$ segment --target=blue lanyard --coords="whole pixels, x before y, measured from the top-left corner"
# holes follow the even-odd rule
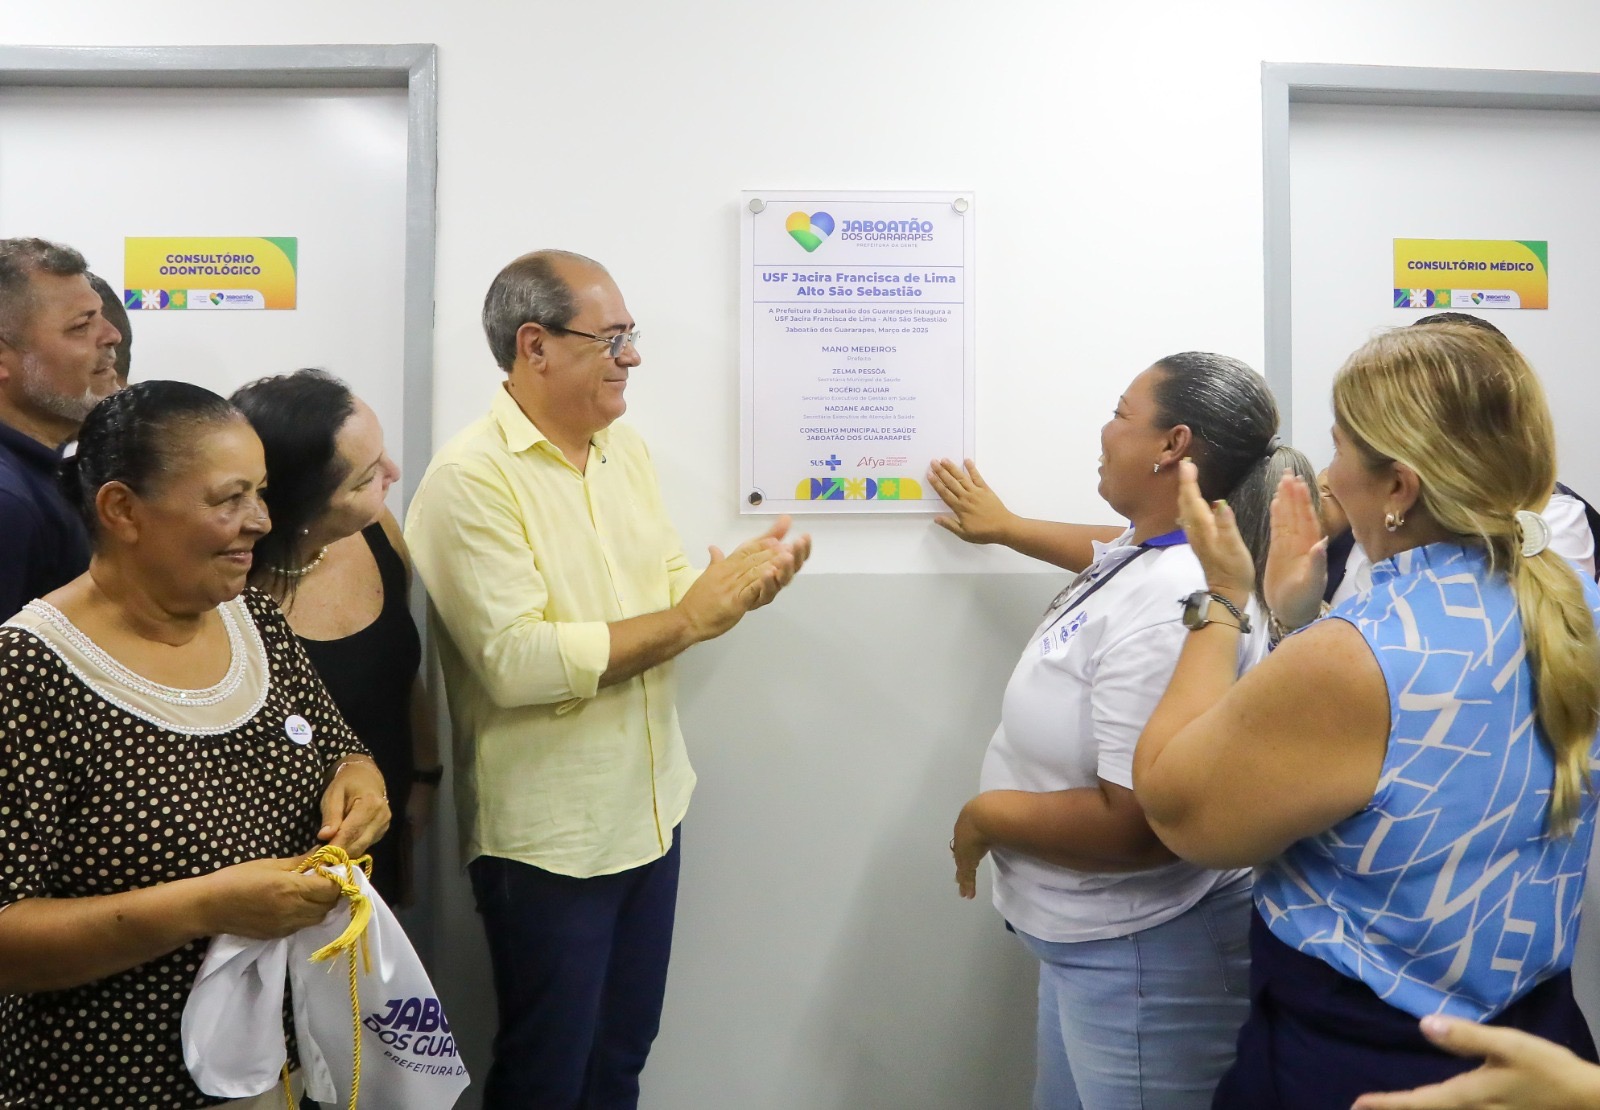
[[[1180,545],[1188,542],[1185,532],[1181,528],[1149,539],[1138,545],[1142,548],[1162,548]]]
[[[1149,551],[1176,546],[1187,543],[1187,537],[1181,528],[1152,538],[1138,544],[1134,554],[1125,559],[1103,576],[1096,579],[1067,605],[1046,628],[1052,628],[1064,617],[1079,607],[1093,594],[1112,579],[1124,568]],[[1047,610],[1047,614],[1071,595],[1089,573],[1091,568],[1085,568],[1067,587],[1060,592]]]

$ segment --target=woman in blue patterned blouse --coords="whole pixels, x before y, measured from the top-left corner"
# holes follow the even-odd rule
[[[1555,447],[1550,415],[1537,377],[1509,342],[1466,327],[1399,329],[1374,339],[1350,357],[1333,384],[1335,455],[1327,479],[1374,564],[1372,586],[1316,621],[1325,568],[1319,530],[1304,485],[1286,478],[1276,501],[1265,593],[1281,626],[1309,625],[1236,683],[1236,632],[1220,620],[1191,633],[1166,695],[1139,739],[1134,789],[1154,830],[1177,855],[1212,868],[1257,864],[1251,1009],[1235,1066],[1217,1090],[1217,1107],[1343,1109],[1364,1092],[1439,1082],[1474,1066],[1423,1039],[1416,1019],[1436,1013],[1533,1031],[1594,1060],[1594,1046],[1572,996],[1569,972],[1596,812],[1588,780],[1600,717],[1595,620],[1600,592],[1548,547],[1548,528],[1538,514],[1554,485]],[[1189,479],[1183,484],[1183,520],[1212,592],[1242,606],[1255,572],[1225,504],[1207,506]]]

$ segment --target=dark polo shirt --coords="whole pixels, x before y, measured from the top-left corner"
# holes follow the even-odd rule
[[[54,590],[88,570],[90,547],[87,531],[77,512],[68,504],[58,484],[61,453],[0,422],[0,622],[14,614],[27,602]]]

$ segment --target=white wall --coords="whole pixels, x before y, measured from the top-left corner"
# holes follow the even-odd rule
[[[1198,346],[1261,361],[1260,61],[1265,60],[1552,69],[1591,67],[1600,41],[1600,10],[1584,0],[1459,0],[1448,9],[1362,1],[1331,4],[1157,0],[1135,5],[1029,0],[982,5],[941,0],[819,0],[803,7],[764,0],[431,3],[420,0],[356,0],[338,5],[289,0],[258,11],[241,6],[135,6],[92,0],[34,6],[3,0],[0,31],[13,44],[162,44],[427,41],[440,44],[440,120],[437,434],[447,435],[477,414],[497,378],[475,323],[482,292],[498,267],[522,249],[563,244],[611,265],[648,337],[645,365],[632,391],[632,418],[655,443],[670,504],[690,545],[726,541],[749,529],[736,515],[737,190],[746,187],[973,187],[978,197],[979,451],[992,482],[1030,513],[1103,516],[1092,491],[1096,432],[1125,380],[1160,354]],[[816,572],[898,572],[1023,566],[959,549],[922,520],[819,522]]]
[[[980,4],[933,0],[483,2],[283,0],[267,9],[0,1],[0,36],[15,44],[437,42],[441,51],[436,436],[446,437],[480,412],[497,381],[475,321],[491,275],[517,252],[554,244],[590,253],[611,265],[648,340],[629,415],[651,440],[669,506],[692,550],[751,530],[736,516],[737,191],[746,188],[973,188],[978,201],[978,451],[988,478],[1021,511],[1105,519],[1093,493],[1097,431],[1124,383],[1157,356],[1191,347],[1226,351],[1259,365],[1262,352],[1261,61],[1583,70],[1600,58],[1600,8],[1584,0],[1463,0],[1447,5],[1044,1]],[[948,824],[972,785],[1005,673],[1053,579],[967,577],[1026,566],[994,552],[962,550],[925,520],[807,521],[819,544],[799,594],[684,662],[684,710],[702,783],[689,830],[679,937],[662,1042],[645,1077],[649,1107],[998,1107],[1024,1104],[1030,1054],[1027,968],[985,907],[958,904],[943,869]],[[477,1005],[454,1020],[480,1038],[489,1014],[469,906],[459,883],[444,892],[450,989]]]

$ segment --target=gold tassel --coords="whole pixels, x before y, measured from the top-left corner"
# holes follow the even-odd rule
[[[315,962],[326,962],[342,951],[346,954],[352,1018],[353,1066],[351,1087],[347,1110],[357,1110],[362,1058],[361,1015],[359,998],[356,947],[360,948],[363,966],[369,974],[371,970],[366,931],[373,912],[371,902],[345,869],[352,865],[361,867],[369,878],[372,866],[371,856],[363,856],[352,860],[343,849],[332,845],[323,845],[307,856],[300,868],[302,873],[316,873],[335,883],[350,905],[350,923],[339,937],[313,954],[310,959]],[[296,1110],[289,1086],[287,1066],[284,1068],[284,1087],[289,1110]]]

